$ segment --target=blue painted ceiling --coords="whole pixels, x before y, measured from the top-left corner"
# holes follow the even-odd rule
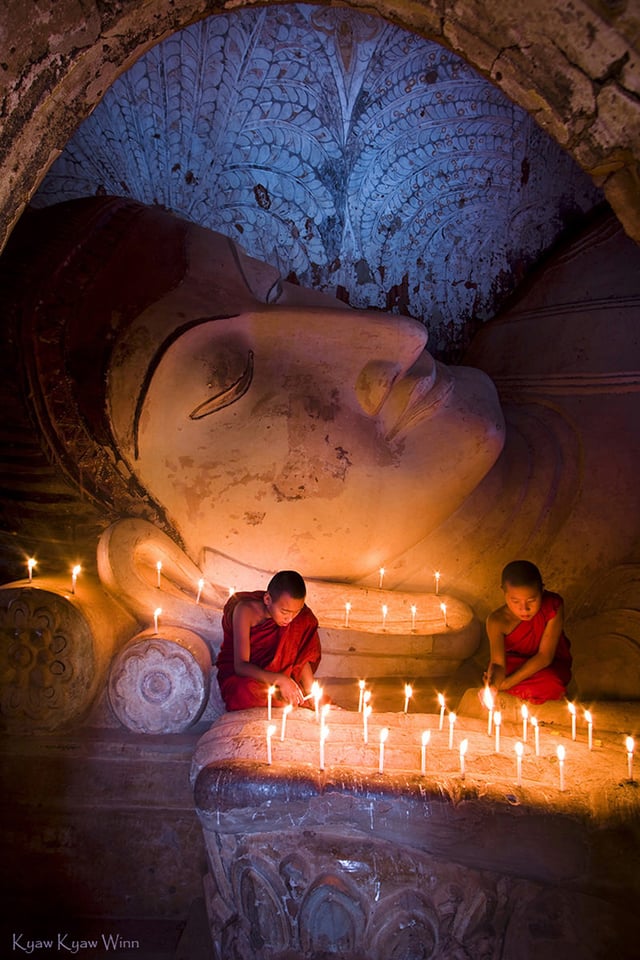
[[[355,306],[411,314],[428,326],[432,353],[452,359],[460,355],[478,325],[495,314],[529,269],[568,226],[577,222],[603,199],[584,172],[524,112],[456,56],[439,46],[375,17],[347,9],[301,5],[243,9],[211,17],[177,33],[152,49],[114,83],[92,115],[81,125],[45,179],[32,205],[42,206],[86,195],[116,194],[159,205],[233,238],[251,255],[277,266],[286,278],[333,293]]]

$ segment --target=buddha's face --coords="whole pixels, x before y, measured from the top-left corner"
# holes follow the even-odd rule
[[[200,561],[207,547],[250,566],[266,570],[298,568],[305,576],[344,580],[361,577],[406,551],[451,514],[490,469],[503,445],[503,421],[493,385],[480,371],[442,368],[425,352],[426,332],[417,321],[344,309],[263,307],[236,317],[198,322],[172,342],[155,362],[124,447],[127,460],[152,497],[164,507],[193,559]]]

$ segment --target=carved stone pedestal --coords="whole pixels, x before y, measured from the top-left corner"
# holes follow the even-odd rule
[[[612,742],[600,746],[598,755],[567,738],[567,788],[560,792],[555,749],[558,739],[545,729],[540,757],[527,743],[522,782],[516,783],[514,744],[517,727],[506,724],[499,755],[482,722],[466,719],[450,750],[446,724],[440,732],[437,716],[390,714],[379,715],[364,746],[360,714],[332,710],[326,744],[326,769],[320,770],[318,725],[311,712],[297,711],[287,719],[285,739],[281,740],[281,715],[274,718],[271,765],[266,762],[266,711],[256,710],[224,715],[199,742],[193,768],[196,807],[203,829],[208,860],[205,894],[216,960],[453,960],[562,960],[573,947],[581,958],[634,957],[640,931],[634,906],[640,891],[640,804],[637,785],[624,781],[624,752]],[[421,729],[432,729],[424,777],[421,773]],[[383,773],[379,772],[379,726],[389,727]],[[462,735],[468,740],[466,776],[460,774],[458,747]]]

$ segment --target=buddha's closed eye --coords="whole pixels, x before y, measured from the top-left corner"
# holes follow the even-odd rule
[[[234,403],[246,393],[252,381],[254,365],[254,352],[249,349],[245,366],[241,375],[227,387],[202,402],[189,414],[189,418],[193,420],[201,419]]]

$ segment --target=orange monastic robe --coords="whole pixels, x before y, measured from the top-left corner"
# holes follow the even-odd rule
[[[321,649],[317,630],[318,622],[311,610],[305,605],[287,627],[280,627],[270,617],[250,629],[250,662],[265,670],[276,673],[285,673],[298,682],[303,665],[309,663],[314,673],[321,659]],[[221,694],[229,711],[267,705],[267,685],[250,678],[238,676],[234,669],[233,628],[232,621],[234,608],[240,600],[263,600],[263,591],[238,592],[231,596],[225,605],[222,616],[223,642],[217,658],[218,678]]]
[[[543,703],[549,700],[561,699],[566,693],[566,688],[571,678],[572,659],[569,640],[562,631],[560,636],[553,661],[549,666],[538,671],[505,692],[533,703]],[[527,660],[538,652],[542,635],[548,621],[554,618],[562,602],[560,595],[544,590],[540,610],[531,621],[521,621],[505,638],[505,671],[507,676],[511,675]]]

